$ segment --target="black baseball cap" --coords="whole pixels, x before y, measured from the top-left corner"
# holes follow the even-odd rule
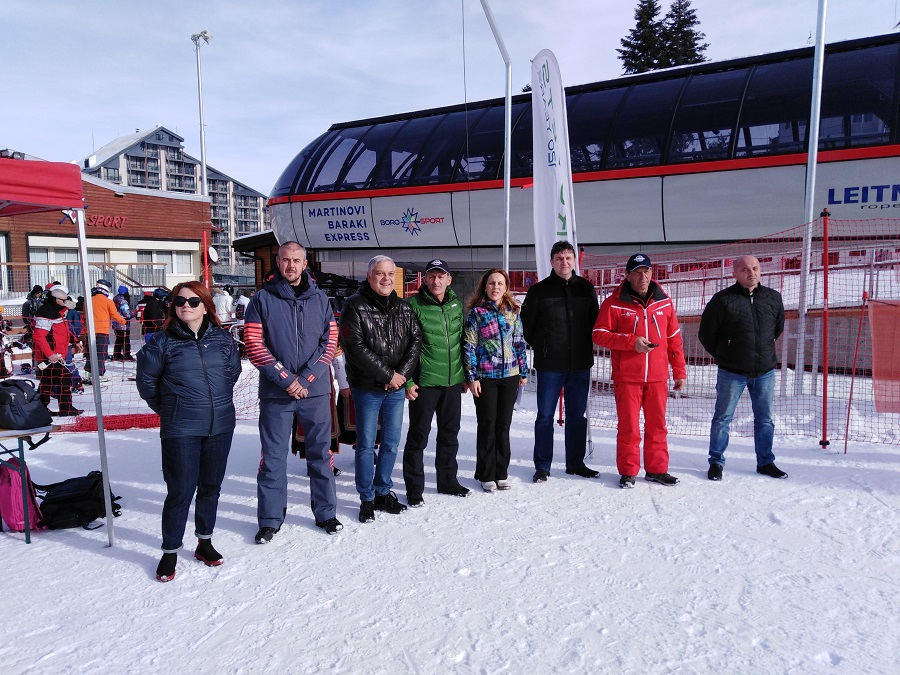
[[[636,253],[629,258],[626,264],[626,273],[630,273],[636,269],[643,267],[651,268],[652,266],[649,257],[642,253]]]
[[[451,271],[450,267],[446,261],[441,259],[433,259],[426,263],[425,269],[425,273],[434,270],[440,270],[448,274],[451,274]]]

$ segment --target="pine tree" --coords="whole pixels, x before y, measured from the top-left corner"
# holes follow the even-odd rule
[[[690,0],[672,0],[670,8],[663,19],[658,19],[661,10],[658,0],[639,0],[635,12],[636,25],[621,42],[622,48],[617,50],[625,74],[634,74],[656,69],[701,62],[705,60],[704,53],[708,46],[704,41],[705,34],[698,30],[699,22]]]
[[[705,34],[698,30],[699,22],[696,15],[696,10],[692,8],[690,0],[672,0],[671,6],[662,23],[662,41],[665,45],[664,54],[659,67],[666,67],[698,63],[705,61],[704,53],[709,45],[704,42]]]
[[[626,37],[621,39],[622,48],[617,50],[625,74],[635,74],[659,68],[661,60],[664,56],[665,45],[662,39],[663,23],[659,18],[660,8],[658,0],[639,0],[634,14],[636,22],[635,28],[631,29]]]

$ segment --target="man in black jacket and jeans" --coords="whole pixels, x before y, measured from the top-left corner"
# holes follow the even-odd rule
[[[565,429],[566,473],[589,478],[597,477],[598,472],[584,465],[587,439],[587,421],[585,414],[591,378],[590,372],[594,362],[592,332],[600,309],[592,283],[575,274],[575,249],[568,241],[557,241],[551,249],[551,275],[529,288],[521,312],[525,340],[534,350],[534,366],[537,371],[537,399],[538,409],[535,425],[534,463],[535,467],[534,483],[545,482],[549,476],[553,454],[553,419],[557,401],[564,389],[566,418]]]
[[[703,311],[699,328],[699,339],[704,348],[715,358],[718,368],[716,389],[717,397],[710,435],[708,479],[715,481],[722,480],[724,453],[729,441],[729,427],[740,396],[745,388],[749,391],[754,418],[754,444],[757,457],[757,473],[776,478],[787,478],[788,474],[782,471],[775,465],[773,452],[774,428],[771,412],[774,395],[775,368],[777,363],[775,342],[784,329],[784,311],[782,298],[778,291],[760,285],[760,263],[753,255],[745,255],[734,260],[733,273],[736,283],[714,295]]]
[[[356,411],[357,441],[355,456],[356,487],[361,499],[359,522],[373,522],[375,509],[397,515],[407,509],[406,505],[400,503],[392,490],[391,474],[394,466],[402,428],[406,380],[411,377],[419,361],[422,339],[420,324],[409,304],[394,291],[395,267],[393,259],[379,254],[370,260],[367,275],[358,292],[346,300],[342,309],[340,330],[346,363],[346,371]],[[373,450],[380,416],[381,420],[381,442],[377,458]]]

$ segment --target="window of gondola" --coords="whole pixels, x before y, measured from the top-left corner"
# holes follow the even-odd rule
[[[611,169],[657,165],[661,163],[676,100],[684,84],[684,78],[637,84],[632,87],[620,109],[606,153],[606,168]]]
[[[567,108],[572,170],[578,172],[596,171],[601,169],[603,154],[616,112],[627,90],[624,86],[613,89],[585,92],[568,97]]]
[[[891,142],[891,135],[896,125],[896,113],[898,44],[876,47],[826,55],[823,73],[822,109],[819,142],[820,150],[887,144]]]
[[[757,66],[751,76],[741,113],[735,156],[743,157],[804,152],[810,109],[812,69],[812,58],[794,60]]]
[[[669,163],[704,161],[729,158],[731,142],[736,123],[741,98],[749,70],[743,69],[696,75],[692,76],[681,98],[675,116],[668,158]]]

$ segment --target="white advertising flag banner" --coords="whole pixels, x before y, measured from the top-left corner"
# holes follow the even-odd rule
[[[576,265],[578,260],[572,181],[565,94],[556,57],[550,50],[542,50],[532,60],[533,154],[533,206],[536,262],[539,278],[549,276],[550,268],[549,254],[553,243],[560,240],[568,240],[576,250]]]

